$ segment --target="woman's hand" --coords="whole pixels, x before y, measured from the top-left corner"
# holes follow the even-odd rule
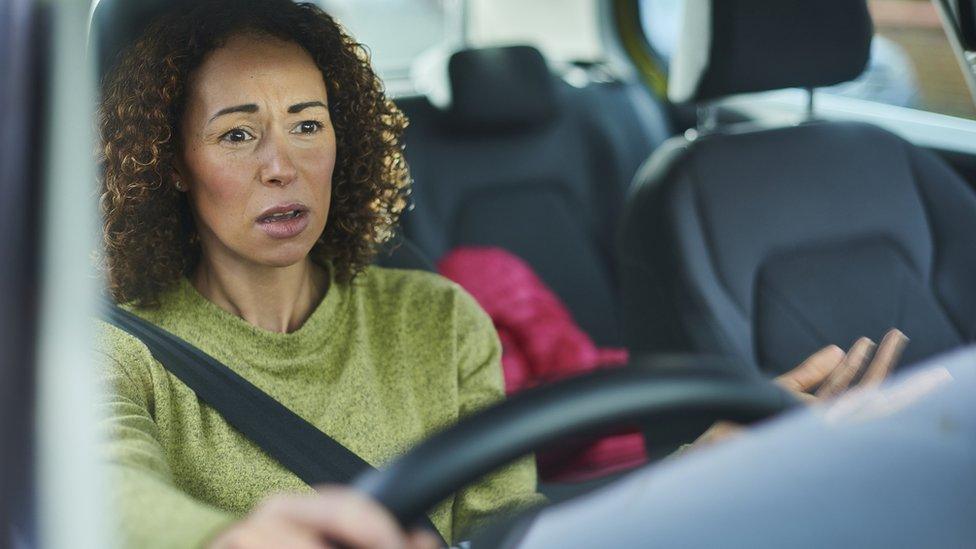
[[[210,549],[280,548],[284,549],[361,548],[432,549],[440,546],[438,538],[429,532],[418,530],[408,533],[403,532],[389,513],[367,497],[348,488],[332,486],[318,488],[318,493],[313,495],[279,495],[268,497],[245,517],[217,536],[210,545]]]
[[[879,347],[866,337],[859,338],[846,354],[839,346],[833,345],[821,349],[792,370],[776,378],[774,382],[786,389],[808,404],[814,403],[837,396],[849,389],[875,386],[881,383],[893,369],[908,342],[908,338],[900,330],[892,329],[884,337]],[[692,444],[692,448],[704,447],[740,435],[746,428],[733,422],[719,421],[714,424]]]
[[[899,330],[892,329],[883,338],[880,346],[875,345],[870,339],[863,337],[857,340],[846,354],[838,347],[834,345],[823,348],[792,370],[776,378],[774,382],[791,392],[805,402],[811,403],[836,396],[853,387],[869,387],[878,385],[887,377],[900,357],[909,339]]]

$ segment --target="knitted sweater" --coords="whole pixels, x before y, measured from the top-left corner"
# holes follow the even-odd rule
[[[499,342],[490,320],[471,297],[451,281],[423,272],[370,267],[348,284],[331,283],[325,297],[298,331],[277,334],[254,326],[203,298],[185,278],[162,297],[159,309],[126,308],[207,352],[373,465],[378,467],[435,431],[503,397]],[[201,546],[272,492],[312,492],[311,488],[237,431],[156,360],[139,340],[100,321],[96,344],[106,385],[104,458],[110,474],[112,499],[123,547],[180,548]],[[534,464],[525,459],[461,491],[435,508],[429,516],[445,538],[451,540],[481,519],[500,509],[536,502]]]

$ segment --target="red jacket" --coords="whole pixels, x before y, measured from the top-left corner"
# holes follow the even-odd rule
[[[592,340],[574,322],[569,312],[559,299],[538,277],[524,261],[503,249],[486,247],[461,247],[445,255],[437,265],[440,272],[466,289],[479,303],[493,320],[503,347],[502,363],[507,392],[511,394],[540,384],[605,367],[620,366],[628,361],[626,349],[596,347]],[[580,445],[543,452],[538,455],[540,475],[544,480],[582,480],[632,468],[646,461],[643,440],[639,432],[627,432]]]

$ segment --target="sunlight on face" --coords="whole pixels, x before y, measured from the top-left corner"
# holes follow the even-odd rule
[[[332,176],[336,155],[336,141],[327,106],[328,98],[323,76],[308,53],[296,44],[257,34],[238,34],[229,39],[225,45],[211,53],[190,79],[181,131],[183,150],[180,169],[187,186],[206,262],[237,263],[244,268],[289,266],[304,260],[324,229],[329,212]]]

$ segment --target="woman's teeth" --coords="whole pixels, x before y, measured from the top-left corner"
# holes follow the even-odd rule
[[[280,220],[289,219],[296,217],[302,213],[298,210],[293,210],[289,212],[276,213],[271,215],[264,218],[265,221],[276,221]]]

